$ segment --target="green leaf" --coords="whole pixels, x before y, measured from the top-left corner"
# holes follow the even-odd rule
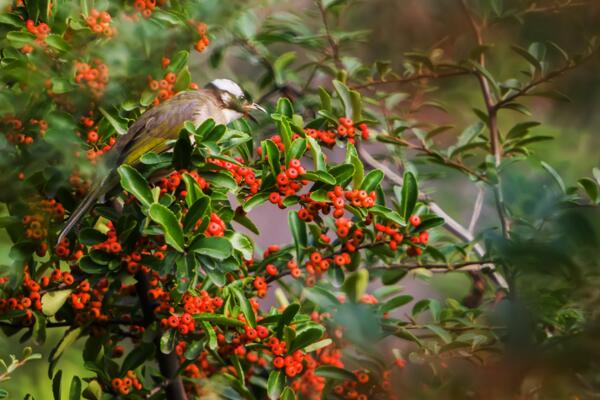
[[[357,91],[353,90],[349,92],[352,106],[352,117],[353,121],[361,121],[362,119],[362,99],[361,94]]]
[[[166,354],[170,354],[174,350],[176,338],[175,330],[169,329],[163,333],[160,339],[159,345],[161,353]]]
[[[105,242],[107,240],[107,236],[99,231],[95,229],[91,228],[83,228],[79,233],[79,240],[81,244],[88,245],[94,245]]]
[[[315,375],[324,377],[330,379],[337,380],[341,380],[356,381],[357,379],[355,375],[351,372],[345,369],[333,366],[325,365],[318,367],[315,371]]]
[[[173,150],[172,163],[173,167],[178,170],[185,169],[189,167],[191,160],[191,156],[193,149],[189,136],[188,132],[184,129],[179,133],[179,137],[176,142]]]
[[[400,211],[401,215],[406,222],[412,214],[418,199],[418,192],[417,181],[415,177],[412,172],[406,171],[404,175],[402,188],[401,192],[400,207]]]
[[[130,352],[126,357],[122,364],[121,369],[121,375],[125,374],[130,370],[134,370],[138,367],[142,365],[149,359],[153,356],[154,350],[154,345],[151,343],[141,343]]]
[[[348,144],[346,150],[345,163],[353,165],[354,169],[353,182],[353,186],[358,188],[363,181],[364,173],[364,167],[359,157],[355,147],[353,144]]]
[[[84,272],[90,274],[102,274],[106,272],[107,267],[94,261],[90,255],[86,255],[79,260],[79,268]]]
[[[53,48],[62,52],[66,52],[70,50],[71,50],[71,46],[59,35],[55,34],[50,34],[46,37],[45,41],[49,46]]]
[[[153,198],[152,193],[146,180],[136,169],[128,165],[121,165],[117,170],[120,176],[121,186],[128,192],[134,195],[145,207],[149,207],[153,202]]]
[[[20,48],[24,46],[33,42],[36,37],[35,35],[29,32],[11,31],[6,34],[6,39],[15,47]]]
[[[329,338],[327,338],[322,340],[315,342],[312,344],[304,347],[304,351],[308,353],[315,351],[328,346],[332,344],[334,342]]]
[[[533,68],[535,72],[533,73],[535,74],[539,74],[542,70],[542,66],[539,60],[527,50],[520,47],[516,45],[511,45],[511,49],[526,60]]]
[[[254,244],[247,236],[237,232],[234,232],[232,236],[229,238],[232,245],[233,249],[240,251],[244,259],[249,260],[253,258],[254,252]]]
[[[364,269],[360,269],[347,276],[345,281],[343,285],[343,289],[350,299],[352,300],[357,303],[365,292],[367,288],[369,280],[369,274],[368,270]]]
[[[201,321],[210,322],[215,325],[224,326],[241,327],[245,326],[245,323],[239,320],[225,317],[225,316],[207,313],[194,314],[193,318]]]
[[[62,370],[59,370],[54,377],[52,381],[52,390],[53,396],[55,400],[62,400],[61,391]]]
[[[306,179],[310,181],[317,182],[322,182],[331,185],[336,185],[336,179],[332,175],[325,171],[308,171],[300,177],[303,179]]]
[[[182,228],[175,214],[168,208],[161,204],[155,203],[150,206],[149,215],[153,221],[157,222],[162,227],[165,234],[165,242],[178,251],[183,253],[184,243],[184,237]]]
[[[372,191],[380,184],[384,177],[384,173],[380,170],[371,170],[364,178],[360,186],[360,189],[370,192]]]
[[[278,148],[276,144],[271,140],[266,140],[262,142],[262,143],[266,150],[267,157],[270,168],[273,175],[276,176],[281,172],[280,163],[280,153]]]
[[[81,391],[82,387],[81,380],[78,376],[73,376],[70,387],[69,394],[69,400],[80,400],[81,396]]]
[[[204,347],[204,343],[199,340],[198,340],[191,342],[186,348],[184,353],[184,357],[188,360],[192,361],[197,359],[200,355]]]
[[[353,114],[352,101],[351,97],[350,92],[347,86],[341,82],[337,80],[333,80],[333,84],[336,91],[341,101],[344,108],[345,117],[352,118]]]
[[[256,319],[254,311],[248,299],[243,292],[239,289],[234,287],[230,287],[230,289],[235,296],[242,312],[244,314],[247,324],[254,328],[256,325]]]
[[[283,391],[281,395],[281,400],[297,400],[296,394],[292,388],[288,386],[286,386]]]
[[[201,321],[201,324],[205,332],[208,336],[208,343],[209,349],[214,350],[218,349],[218,341],[216,333],[212,325],[205,321]]]
[[[330,95],[323,87],[319,87],[319,94],[321,102],[321,109],[322,109],[328,112],[332,112],[332,100]]]
[[[590,178],[585,177],[578,180],[578,184],[582,187],[590,199],[594,204],[598,203],[600,201],[599,196],[599,190],[598,185],[596,181]]]
[[[216,123],[215,122],[212,118],[210,118],[206,120],[195,130],[196,142],[199,143],[203,140],[205,136],[209,133],[216,127]]]
[[[303,156],[306,151],[307,147],[306,144],[306,140],[303,138],[297,138],[297,139],[293,141],[290,150],[290,154],[289,156],[290,160],[293,159],[299,159]]]
[[[281,315],[278,321],[277,325],[275,329],[275,333],[277,337],[281,337],[283,332],[284,327],[290,324],[300,309],[300,305],[297,303],[293,303],[288,305]]]
[[[326,165],[322,151],[320,146],[317,141],[313,138],[307,136],[306,139],[309,143],[312,156],[313,156],[314,168],[317,171],[326,171]]]
[[[119,135],[124,135],[126,134],[128,130],[126,124],[122,123],[101,107],[99,109],[100,111],[109,123],[115,130]]]
[[[290,353],[296,350],[300,349],[304,349],[305,347],[315,343],[320,340],[324,332],[324,328],[320,327],[313,327],[304,330],[297,334],[297,335],[292,342],[289,349]]]
[[[237,183],[231,174],[232,173],[221,171],[223,172],[211,173],[209,172],[203,173],[203,178],[208,182],[214,187],[226,189],[230,191],[237,191],[238,187]]]
[[[285,73],[289,65],[294,62],[296,58],[296,54],[293,50],[282,54],[273,62],[272,66],[274,75],[275,83],[279,86],[285,85]]]
[[[190,86],[192,80],[190,71],[189,70],[188,66],[185,66],[179,73],[177,76],[174,86],[174,90],[177,92],[188,90]]]
[[[564,183],[561,177],[555,169],[547,163],[543,161],[540,162],[542,166],[552,177],[555,180],[563,194],[566,193],[566,188]]]
[[[463,146],[472,142],[479,134],[483,132],[485,125],[482,121],[477,121],[466,128],[460,135],[457,142],[456,146],[459,147]]]
[[[429,324],[425,326],[437,335],[447,344],[453,341],[452,335],[448,332],[448,331],[441,327],[436,325]]]
[[[296,251],[297,259],[302,260],[303,250],[307,245],[307,238],[306,223],[299,218],[296,211],[290,211],[288,214],[288,221],[294,242]]]
[[[381,306],[381,312],[384,313],[389,312],[410,302],[413,300],[413,297],[409,295],[401,295],[391,299],[385,303]]]
[[[42,308],[42,313],[47,316],[52,316],[56,314],[65,303],[71,294],[73,289],[65,289],[63,290],[50,291],[43,294],[41,298]]]
[[[176,53],[171,59],[170,63],[165,70],[168,72],[172,72],[177,73],[187,65],[189,55],[188,51],[183,50]]]
[[[52,368],[52,365],[56,363],[56,362],[60,357],[66,348],[72,345],[78,338],[81,332],[81,328],[78,328],[66,331],[64,335],[61,339],[57,345],[52,351],[49,356],[49,360]],[[51,370],[48,371],[51,373]]]
[[[291,102],[288,98],[284,97],[282,97],[278,99],[276,107],[276,111],[279,115],[280,114],[289,118],[292,118],[294,113],[293,106]]]
[[[88,385],[84,391],[83,391],[82,395],[85,399],[92,400],[101,400],[103,396],[103,393],[101,385],[99,384],[97,380],[93,380],[88,383]]]
[[[216,236],[212,237],[208,237],[198,236],[189,246],[190,251],[210,257],[219,260],[223,260],[231,256],[233,250],[231,242],[225,238]]]
[[[282,392],[285,381],[285,377],[281,370],[274,370],[270,372],[267,383],[267,394],[270,400],[275,400],[279,399]]]
[[[355,169],[354,165],[350,164],[342,164],[332,167],[329,172],[335,179],[337,185],[345,186],[346,182],[354,175]]]
[[[248,212],[258,205],[259,205],[265,202],[269,199],[269,193],[264,192],[260,192],[249,199],[243,204],[243,208],[245,212]]]
[[[188,173],[184,173],[182,176],[185,184],[187,193],[185,198],[187,206],[191,208],[198,200],[203,199],[208,199],[210,205],[210,201],[208,198],[203,192],[196,180]]]

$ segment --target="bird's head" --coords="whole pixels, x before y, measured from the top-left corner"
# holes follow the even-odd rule
[[[249,113],[253,110],[258,110],[266,113],[265,109],[259,105],[251,101],[238,84],[228,79],[215,79],[209,83],[206,87],[213,90],[222,104],[223,110],[229,121],[235,120],[243,116],[252,117]]]

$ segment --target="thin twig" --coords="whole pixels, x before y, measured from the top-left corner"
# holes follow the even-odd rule
[[[478,193],[474,204],[473,211],[469,225],[468,230],[471,234],[473,234],[482,211],[484,200],[485,195],[485,191],[483,187],[479,185],[478,189]]]
[[[361,89],[370,88],[374,86],[378,86],[392,84],[401,85],[417,81],[428,79],[437,79],[471,74],[473,72],[465,69],[461,69],[455,71],[435,73],[436,72],[415,75],[407,77],[402,78],[398,78],[386,80],[376,80],[361,84],[355,85],[350,86],[350,89],[354,89],[357,90]]]
[[[322,0],[314,0],[318,7],[321,17],[322,22],[325,30],[325,34],[330,46],[332,54],[331,55],[333,58],[335,63],[338,68],[343,68],[343,65],[339,56],[339,46],[333,37],[330,30],[328,21],[327,12],[323,4]]]

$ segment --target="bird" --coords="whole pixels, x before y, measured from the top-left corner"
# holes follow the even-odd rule
[[[114,145],[104,156],[104,172],[98,174],[96,178],[87,194],[70,215],[58,236],[57,243],[61,243],[98,201],[118,185],[119,179],[117,168],[124,164],[134,166],[139,163],[141,156],[147,152],[162,153],[172,148],[185,122],[191,121],[196,128],[209,119],[216,123],[225,125],[249,114],[250,110],[258,110],[267,113],[264,108],[250,100],[238,84],[228,79],[214,79],[203,88],[179,92],[173,97],[146,111],[131,125],[126,134],[118,137]],[[192,144],[195,138],[190,134]]]

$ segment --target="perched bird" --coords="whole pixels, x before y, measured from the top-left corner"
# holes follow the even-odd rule
[[[215,79],[201,89],[181,92],[164,102],[142,114],[138,120],[131,126],[126,134],[119,137],[114,145],[104,158],[104,167],[106,172],[94,183],[86,196],[72,213],[58,237],[59,244],[96,203],[106,194],[118,184],[119,178],[116,170],[121,164],[136,165],[139,161],[141,156],[148,152],[162,153],[170,149],[173,145],[186,121],[191,121],[197,127],[207,120],[212,118],[217,124],[227,124],[244,116],[248,116],[250,111],[255,109],[266,112],[261,106],[248,100],[239,85],[229,79]],[[194,141],[193,134],[190,139]]]

